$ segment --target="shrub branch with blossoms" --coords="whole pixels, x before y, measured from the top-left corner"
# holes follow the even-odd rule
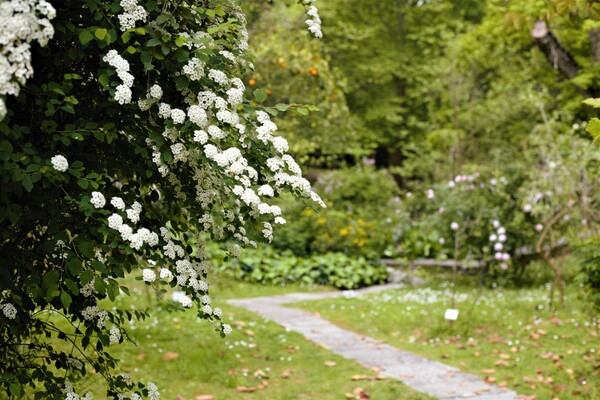
[[[128,289],[118,281],[131,272],[153,287],[168,285],[186,293],[178,300],[183,309],[196,305],[198,316],[211,322],[222,336],[232,331],[222,319],[222,311],[212,304],[206,277],[211,265],[204,252],[205,240],[220,242],[234,250],[239,246],[255,246],[257,240],[272,240],[274,225],[286,223],[280,208],[270,202],[285,191],[325,206],[302,174],[270,116],[276,110],[260,107],[261,93],[249,101],[241,76],[253,66],[249,57],[245,20],[235,0],[171,1],[146,0],[48,2],[41,0],[13,0],[0,3],[0,163],[2,167],[0,203],[0,256],[3,261],[0,280],[0,384],[10,396],[55,399],[81,399],[70,382],[91,368],[108,380],[108,397],[123,399],[159,398],[158,390],[152,382],[143,385],[116,371],[117,363],[106,350],[128,338],[122,326],[128,320],[145,317],[144,313],[101,308],[103,298],[113,300]],[[320,22],[312,1],[300,1],[308,9],[310,32],[321,37]],[[68,352],[52,347],[52,341],[58,339],[70,344]]]

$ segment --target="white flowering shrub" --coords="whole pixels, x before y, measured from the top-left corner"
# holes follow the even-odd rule
[[[272,240],[274,225],[286,223],[280,208],[270,203],[284,191],[323,204],[302,174],[270,116],[277,111],[259,106],[264,97],[260,91],[250,100],[240,76],[253,67],[249,57],[245,19],[235,1],[86,0],[74,1],[13,0],[0,3],[0,159],[2,186],[0,198],[0,257],[4,266],[0,270],[0,387],[11,396],[53,399],[83,399],[69,382],[91,368],[108,380],[108,397],[122,399],[159,398],[155,384],[137,384],[115,370],[117,363],[106,350],[128,338],[122,326],[128,319],[145,317],[142,313],[101,307],[101,299],[113,300],[127,290],[118,279],[132,273],[151,286],[169,285],[184,293],[178,300],[182,308],[197,307],[198,316],[211,322],[222,336],[231,332],[231,327],[221,320],[222,311],[211,302],[206,278],[210,265],[204,251],[204,238],[236,246],[255,246],[257,240]],[[311,18],[310,31],[320,37],[317,10],[303,1]],[[50,345],[55,339],[71,342],[68,353]],[[57,318],[65,320],[70,328],[54,325]]]

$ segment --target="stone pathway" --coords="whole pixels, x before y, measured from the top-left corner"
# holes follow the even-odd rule
[[[229,300],[228,303],[257,313],[289,329],[300,333],[313,342],[324,344],[328,349],[349,359],[355,360],[364,366],[381,368],[380,373],[399,380],[416,390],[444,400],[470,399],[477,400],[515,400],[517,393],[486,383],[476,376],[465,373],[454,367],[424,358],[409,352],[400,350],[377,340],[342,329],[328,321],[302,310],[282,306],[288,303],[337,297],[347,294],[343,292],[318,292],[316,293],[298,293],[276,296]],[[400,287],[402,284],[390,284],[353,291],[357,295]]]

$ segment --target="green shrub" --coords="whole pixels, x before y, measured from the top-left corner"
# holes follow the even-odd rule
[[[223,263],[222,270],[241,280],[266,284],[284,284],[294,282],[310,285],[328,285],[343,289],[354,289],[375,284],[384,283],[387,279],[387,271],[381,264],[370,261],[363,257],[349,256],[342,253],[332,253],[318,254],[307,257],[299,257],[288,251],[281,252],[268,245],[255,250],[245,249],[240,257],[229,262]]]
[[[279,229],[272,245],[280,250],[291,250],[295,255],[306,257],[313,254],[324,254],[330,252],[336,252],[376,259],[381,257],[385,249],[393,244],[398,236],[401,217],[397,196],[399,192],[395,182],[387,172],[368,167],[356,167],[347,169],[328,172],[319,176],[315,188],[321,194],[328,205],[327,209],[315,211],[289,201],[280,204],[288,220],[287,224]]]
[[[588,239],[579,244],[576,248],[577,253],[581,258],[579,274],[577,278],[583,286],[583,292],[584,296],[591,304],[595,310],[600,310],[600,236],[596,236]]]

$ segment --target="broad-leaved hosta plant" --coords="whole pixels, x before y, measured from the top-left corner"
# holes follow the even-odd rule
[[[211,302],[206,277],[210,267],[203,250],[205,240],[227,243],[233,254],[242,246],[255,246],[257,240],[272,240],[274,225],[286,223],[280,209],[270,201],[284,190],[323,205],[289,153],[287,143],[271,119],[276,110],[259,106],[265,92],[255,92],[255,101],[247,100],[242,75],[253,66],[247,53],[248,37],[238,0],[167,1],[155,0],[81,1],[8,0],[0,3],[0,263],[0,386],[10,396],[52,399],[80,399],[72,382],[91,367],[108,381],[108,396],[121,399],[159,398],[157,386],[132,382],[106,350],[128,338],[122,326],[127,320],[144,317],[143,312],[103,308],[103,298],[113,300],[128,289],[117,280],[131,272],[156,288],[166,284],[184,293],[179,298],[182,307],[197,306],[198,317],[209,320],[223,336],[232,330],[222,319],[222,311]],[[319,16],[312,0],[300,0],[308,14],[307,26],[314,36],[321,37]],[[52,347],[57,338],[69,345]]]

